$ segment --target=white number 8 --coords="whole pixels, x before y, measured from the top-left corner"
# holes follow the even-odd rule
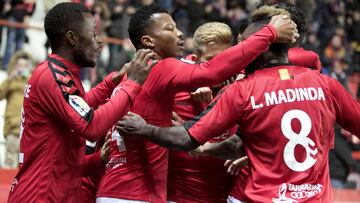
[[[310,156],[310,154],[314,156],[316,155],[318,151],[317,148],[311,150],[310,146],[314,147],[315,145],[314,141],[308,137],[311,130],[312,124],[311,120],[308,114],[301,110],[296,109],[286,112],[283,116],[281,122],[281,128],[283,135],[290,141],[286,145],[284,149],[284,155],[283,153],[284,160],[287,166],[291,169],[299,172],[304,171],[310,168],[315,164],[317,160]],[[295,149],[296,145],[300,145],[305,148],[306,152],[306,159],[302,162],[298,162],[295,157]],[[300,121],[301,125],[301,129],[299,133],[294,132],[291,126],[291,122],[295,117]]]

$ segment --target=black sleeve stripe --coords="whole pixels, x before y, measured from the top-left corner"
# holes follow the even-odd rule
[[[79,90],[75,85],[74,80],[73,82],[72,76],[67,70],[68,68],[58,60],[52,58],[48,58],[48,66],[51,72],[63,95],[66,102],[69,102],[69,95],[78,95],[80,91]],[[92,122],[91,121],[94,115],[94,110],[92,107],[89,112],[85,115],[81,117],[88,122]],[[54,68],[53,62],[56,66]]]

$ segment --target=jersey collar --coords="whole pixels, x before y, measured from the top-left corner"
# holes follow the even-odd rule
[[[80,73],[80,67],[76,65],[68,60],[56,54],[49,54],[49,57],[53,58],[58,60],[66,66],[67,67],[63,67],[68,69],[69,69],[69,70],[77,75]]]

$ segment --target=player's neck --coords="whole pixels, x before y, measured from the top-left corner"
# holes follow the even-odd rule
[[[287,54],[275,55],[270,54],[270,55],[265,56],[263,63],[260,64],[259,67],[264,68],[268,67],[272,67],[276,65],[287,64],[289,63]]]
[[[61,57],[74,64],[75,64],[74,58],[73,56],[73,52],[70,50],[65,49],[61,48],[59,48],[57,49],[52,51],[52,53],[57,55]]]

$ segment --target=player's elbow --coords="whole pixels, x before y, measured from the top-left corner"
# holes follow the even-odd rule
[[[96,131],[92,130],[86,130],[88,131],[84,131],[82,134],[85,139],[89,141],[94,142],[98,141],[102,136],[103,134],[104,136],[105,132]]]

